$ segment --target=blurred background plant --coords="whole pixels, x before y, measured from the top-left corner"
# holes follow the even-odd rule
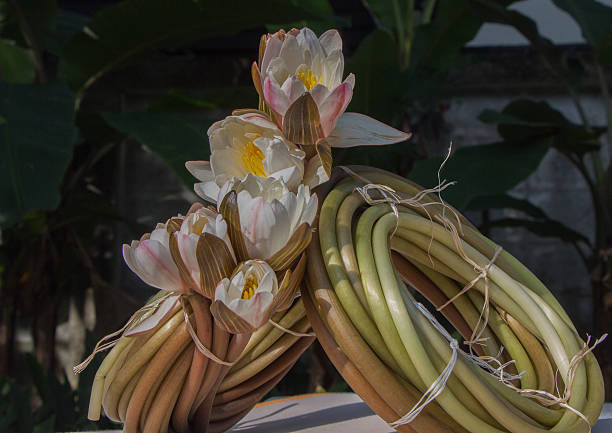
[[[484,128],[496,125],[498,141],[483,144],[459,143],[452,159],[444,167],[443,178],[459,181],[443,198],[469,214],[484,232],[496,237],[502,227],[528,231],[572,245],[583,265],[579,279],[591,292],[592,320],[580,318],[581,332],[598,335],[611,328],[612,314],[612,171],[609,161],[612,136],[605,135],[612,122],[612,103],[607,82],[612,62],[612,9],[594,0],[552,0],[555,5],[569,14],[580,27],[586,43],[576,47],[559,46],[542,36],[533,20],[512,8],[512,0],[335,0],[268,0],[264,3],[241,0],[138,0],[112,1],[0,0],[0,431],[63,431],[109,427],[109,423],[88,424],[85,416],[94,364],[78,380],[69,370],[98,337],[116,329],[151,292],[123,268],[119,246],[148,230],[156,222],[188,208],[193,180],[184,168],[184,160],[208,159],[207,126],[239,107],[256,107],[257,96],[250,82],[249,64],[256,56],[260,33],[305,24],[318,32],[331,27],[340,28],[345,41],[346,70],[356,74],[357,86],[349,110],[366,113],[415,134],[411,142],[380,149],[342,150],[335,154],[335,164],[361,163],[389,169],[427,186],[437,183],[436,173],[454,131],[446,116],[451,99],[457,96],[457,70],[467,76],[485,61],[497,61],[496,53],[466,47],[486,22],[512,26],[530,43],[512,58],[525,63],[513,64],[510,71],[538,70],[555,86],[555,94],[567,94],[580,121],[572,121],[546,101],[522,98],[511,101],[502,110],[486,109],[478,116]],[[555,152],[567,160],[587,185],[589,200],[580,201],[578,212],[595,214],[590,234],[549,215],[532,202],[509,192],[537,172],[544,158]],[[316,345],[274,393],[347,389]],[[605,124],[593,124],[584,107],[585,92],[603,101]],[[606,373],[609,400],[612,383],[612,355],[609,343],[597,352]],[[574,206],[574,196],[554,197],[566,207]]]

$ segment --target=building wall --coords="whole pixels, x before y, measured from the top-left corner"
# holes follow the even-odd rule
[[[588,273],[574,247],[555,238],[542,238],[520,228],[496,228],[489,236],[524,263],[553,291],[570,315],[580,331],[589,332],[591,328],[593,307]],[[580,232],[592,240],[594,231],[594,214],[587,185],[574,167],[558,152],[551,150],[543,159],[537,171],[509,192],[512,196],[530,201],[544,211],[547,215]],[[467,96],[453,99],[445,116],[450,128],[449,136],[458,147],[493,142],[500,139],[495,126],[482,123],[476,117],[485,108],[500,110],[511,101],[522,95],[507,96]],[[605,124],[605,113],[601,99],[595,96],[582,96],[584,108],[591,125]],[[546,96],[535,98],[547,101],[572,121],[579,122],[578,113],[569,97],[555,96]],[[502,217],[522,217],[521,213],[513,210],[492,211],[491,219]],[[478,224],[480,213],[471,212],[468,216]]]

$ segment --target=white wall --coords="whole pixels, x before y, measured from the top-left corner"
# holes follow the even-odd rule
[[[536,21],[540,34],[557,44],[579,44],[585,42],[577,23],[564,11],[556,7],[551,0],[524,0],[511,5],[510,9],[516,10]],[[519,46],[528,44],[527,40],[510,26],[486,23],[480,30],[476,36],[467,46],[473,47],[494,46]],[[602,3],[612,7],[612,0],[596,0]]]

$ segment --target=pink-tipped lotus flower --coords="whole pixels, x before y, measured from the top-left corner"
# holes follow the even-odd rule
[[[309,28],[302,28],[301,30],[293,29],[288,32],[281,31],[265,37],[265,49],[259,66],[255,62],[252,69],[254,84],[261,97],[271,110],[279,126],[290,141],[302,145],[317,145],[322,139],[329,147],[348,147],[364,145],[383,145],[407,140],[411,135],[398,130],[364,115],[356,113],[344,113],[352,97],[355,80],[354,74],[350,74],[342,81],[344,70],[344,60],[342,52],[342,40],[337,30],[328,30],[318,38]]]
[[[171,218],[165,223],[160,223],[150,235],[146,235],[139,241],[133,241],[130,245],[124,244],[123,249],[123,255],[126,263],[134,273],[138,275],[144,282],[163,291],[183,293],[191,289],[212,297],[218,280],[213,282],[206,281],[202,276],[202,268],[206,265],[206,261],[198,257],[203,255],[207,249],[216,249],[216,254],[221,255],[221,250],[228,252],[224,255],[232,258],[225,268],[231,268],[235,262],[234,255],[228,235],[227,226],[221,215],[210,209],[201,207],[185,217],[179,216]]]
[[[221,280],[216,288],[215,295],[211,311],[217,323],[230,332],[235,333],[252,332],[267,322],[274,311],[276,297],[279,291],[279,285],[276,274],[269,264],[261,260],[248,260],[237,267],[232,276]]]

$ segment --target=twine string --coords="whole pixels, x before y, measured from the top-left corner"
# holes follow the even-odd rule
[[[97,354],[113,347],[125,334],[148,316],[146,313],[154,313],[157,308],[166,300],[176,293],[168,292],[167,294],[142,307],[131,316],[123,327],[116,331],[103,337],[98,341],[90,355],[84,360],[73,368],[73,373],[78,374],[85,370]],[[214,362],[226,366],[231,366],[235,363],[225,361],[219,358],[206,347],[200,340],[190,320],[184,299],[187,294],[181,294],[179,298],[183,312],[187,329],[193,341],[196,348],[205,356]],[[143,332],[148,333],[156,327]],[[113,339],[115,340],[107,341]]]
[[[570,411],[586,422],[590,426],[588,419],[578,410],[570,406],[568,402],[571,395],[571,387],[579,364],[592,350],[606,338],[607,333],[589,347],[590,337],[580,351],[572,358],[565,382],[566,386],[562,398],[541,390],[521,389],[513,385],[512,381],[520,380],[525,372],[510,374],[505,370],[511,365],[516,364],[515,359],[505,363],[499,362],[503,349],[503,345],[497,356],[477,356],[473,350],[473,345],[483,345],[488,338],[481,337],[488,325],[490,310],[490,291],[489,272],[503,250],[501,246],[497,247],[491,259],[483,266],[479,265],[466,253],[461,236],[463,229],[459,214],[442,199],[441,192],[456,183],[441,180],[441,170],[450,157],[452,144],[438,171],[438,185],[432,188],[423,190],[411,197],[406,198],[389,186],[373,183],[344,165],[340,167],[349,175],[363,182],[364,186],[354,188],[368,205],[388,204],[396,217],[396,224],[391,236],[395,235],[399,224],[399,211],[398,206],[402,205],[414,208],[420,208],[428,217],[432,225],[432,230],[428,252],[429,259],[433,262],[430,252],[434,239],[433,232],[433,220],[426,206],[437,205],[442,206],[442,212],[436,216],[436,220],[442,224],[451,235],[457,251],[463,260],[471,265],[476,273],[475,278],[464,286],[462,290],[437,309],[439,312],[471,289],[482,279],[484,283],[484,301],[478,321],[469,340],[464,342],[470,347],[470,354],[461,350],[458,343],[423,305],[415,302],[417,307],[437,330],[447,339],[452,350],[452,356],[445,368],[412,409],[398,420],[389,425],[394,428],[412,422],[429,403],[437,398],[444,389],[456,363],[459,354],[497,378],[502,383],[527,397],[532,398],[547,406],[558,405]],[[427,195],[433,193],[438,195],[438,201],[422,202]],[[451,211],[456,223],[445,214],[447,209]],[[374,197],[371,191],[375,191],[382,197]]]
[[[168,292],[163,296],[146,305],[137,310],[120,329],[101,338],[96,344],[91,354],[80,363],[73,367],[73,373],[78,374],[85,370],[89,364],[93,361],[95,355],[99,353],[114,347],[122,336],[148,316],[146,313],[153,312],[166,300],[174,294],[172,292]]]
[[[181,296],[180,299],[181,304],[187,329],[193,341],[196,348],[205,356],[214,362],[222,365],[230,367],[234,365],[234,362],[225,361],[219,358],[202,343],[196,333],[191,323],[184,300],[184,296]]]
[[[449,341],[449,345],[452,351],[451,357],[443,371],[422,396],[420,400],[416,403],[410,411],[397,420],[389,424],[393,429],[403,425],[411,423],[425,408],[429,404],[437,398],[442,393],[451,374],[457,362],[458,354],[462,352],[459,347],[458,343],[427,309],[420,303],[413,301],[414,304],[436,329]]]
[[[314,337],[317,335],[313,332],[307,333],[303,333],[295,331],[292,330],[284,327],[271,319],[267,320],[270,324],[283,332],[287,333],[296,337]]]

